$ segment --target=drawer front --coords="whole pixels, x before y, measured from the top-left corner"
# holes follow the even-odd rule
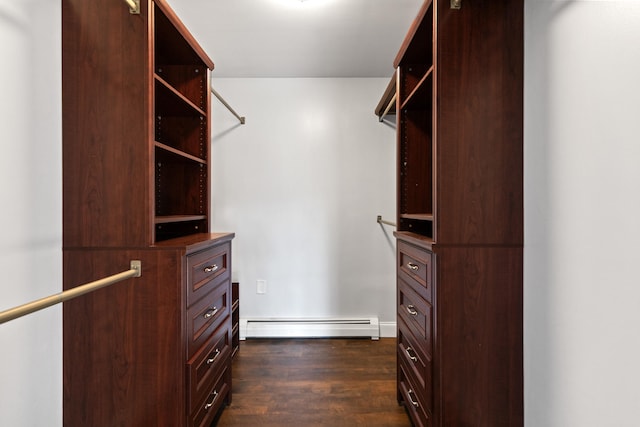
[[[208,387],[203,399],[198,402],[195,409],[191,414],[189,425],[192,427],[209,427],[214,419],[217,413],[225,402],[230,389],[230,370],[226,369],[222,373],[210,387]]]
[[[215,288],[209,293],[195,303],[187,310],[188,336],[188,353],[190,357],[204,344],[211,335],[230,314],[230,282],[226,281]]]
[[[405,373],[411,376],[412,383],[418,395],[420,400],[428,413],[432,413],[433,404],[432,362],[430,354],[424,351],[418,340],[415,339],[402,320],[398,318],[398,359],[405,369]]]
[[[230,273],[230,243],[228,242],[187,256],[187,305],[190,306],[215,287],[224,281],[229,279]]]
[[[403,400],[414,426],[419,427],[430,427],[431,425],[430,419],[428,413],[425,409],[410,379],[406,374],[405,369],[401,364],[399,364],[398,383],[399,392]]]
[[[407,282],[413,281],[416,285],[418,291],[427,301],[432,302],[432,256],[431,252],[404,243],[406,242],[398,241],[398,265],[397,267],[399,274],[404,276]]]
[[[216,377],[229,365],[231,349],[230,340],[230,318],[227,318],[215,332],[195,354],[189,361],[187,365],[188,377],[188,390],[189,388],[188,403],[189,413],[193,413],[196,409],[198,404],[209,392],[208,388]]]
[[[398,277],[398,314],[409,328],[418,340],[424,340],[424,350],[430,354],[432,351],[432,305],[420,296],[400,277]]]

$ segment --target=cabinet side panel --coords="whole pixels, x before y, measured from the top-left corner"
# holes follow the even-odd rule
[[[147,245],[151,243],[150,198],[149,190],[152,178],[149,172],[150,158],[150,67],[147,2],[141,1],[141,15],[131,15],[126,3],[109,0],[62,0],[63,84],[63,242],[65,247]]]
[[[184,412],[185,392],[184,365],[186,356],[184,346],[184,327],[181,310],[184,300],[182,289],[184,265],[179,251],[64,251],[64,285],[66,289],[127,270],[131,259],[142,260],[142,275],[63,303],[63,420],[65,426],[160,426],[173,427],[183,425],[186,417]]]
[[[438,251],[436,272],[437,314],[437,350],[440,373],[439,386],[441,391],[440,426],[512,427],[523,426],[523,386],[522,249],[518,248],[446,248]]]
[[[523,0],[511,0],[500,2],[486,0],[465,2],[460,10],[450,9],[448,0],[438,0],[436,58],[437,101],[436,108],[437,132],[435,139],[437,155],[437,191],[436,234],[438,242],[450,244],[522,244],[523,240],[523,28]]]

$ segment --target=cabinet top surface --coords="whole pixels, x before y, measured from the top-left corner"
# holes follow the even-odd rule
[[[231,232],[220,232],[218,233],[201,233],[189,235],[173,239],[162,241],[155,244],[155,247],[163,249],[168,248],[186,248],[186,252],[189,253],[208,247],[231,240],[235,237],[235,233]]]

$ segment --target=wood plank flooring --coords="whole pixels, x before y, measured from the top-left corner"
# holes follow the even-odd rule
[[[396,369],[395,338],[383,338],[378,341],[367,339],[256,339],[241,342],[240,349],[233,362],[233,403],[224,409],[218,421],[218,426],[303,427],[323,426],[327,427],[356,426],[370,426],[409,427],[411,424],[404,408],[397,403],[396,392]]]

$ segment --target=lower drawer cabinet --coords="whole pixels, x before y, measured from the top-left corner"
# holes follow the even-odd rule
[[[230,314],[231,299],[230,290],[230,283],[227,281],[216,287],[208,294],[195,303],[189,308],[187,313],[188,331],[188,352],[190,355],[200,348],[211,335]]]
[[[404,401],[404,405],[409,413],[414,426],[419,427],[431,427],[430,419],[422,403],[419,398],[413,383],[409,376],[408,376],[402,363],[401,362],[398,366],[399,391]]]
[[[431,304],[415,292],[412,287],[405,283],[402,278],[398,277],[397,301],[398,303],[398,318],[404,320],[405,324],[412,330],[416,338],[424,343],[424,348],[431,353],[432,343],[432,308]]]
[[[230,377],[231,373],[229,369],[225,369],[210,387],[208,387],[203,399],[199,400],[190,418],[190,426],[195,427],[209,427],[219,410],[225,402],[225,397],[230,391]]]
[[[398,349],[398,361],[404,366],[406,373],[412,377],[412,382],[414,389],[418,394],[426,412],[431,413],[433,409],[433,393],[432,370],[432,363],[430,353],[424,351],[409,331],[403,321],[399,318],[398,339],[397,337]]]
[[[190,413],[194,412],[198,407],[199,402],[203,400],[209,392],[208,388],[223,369],[227,368],[227,363],[230,357],[231,348],[230,341],[230,323],[231,319],[229,316],[202,347],[194,355],[189,361],[187,365],[188,377],[188,408]]]

